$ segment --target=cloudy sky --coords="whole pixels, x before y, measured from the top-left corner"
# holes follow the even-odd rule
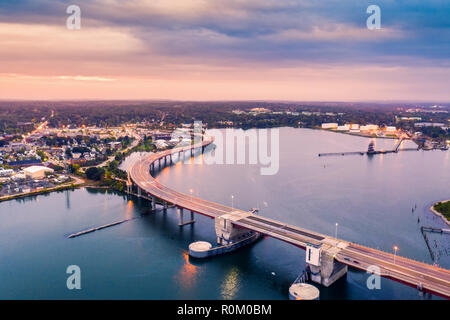
[[[34,0],[0,1],[0,99],[160,99],[217,100],[251,99],[340,101],[361,100],[428,100],[448,102],[450,97],[450,1],[446,0],[317,0],[77,0]],[[375,4],[381,8],[381,30],[370,30],[366,28],[367,6]],[[81,30],[70,30],[66,27],[67,7],[74,4],[81,8]]]

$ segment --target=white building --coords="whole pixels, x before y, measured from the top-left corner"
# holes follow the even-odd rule
[[[11,176],[14,172],[14,170],[10,169],[0,169],[0,177],[6,177]]]
[[[11,177],[11,178],[13,181],[24,180],[26,179],[26,175],[24,174],[17,174]]]
[[[415,123],[414,126],[417,127],[440,127],[442,128],[446,125],[443,123],[434,123],[426,122],[423,122],[419,123]]]
[[[394,126],[387,126],[386,129],[386,131],[391,132],[395,132],[396,131],[396,127]]]
[[[349,131],[350,129],[350,125],[346,124],[347,125],[338,126],[336,130],[339,131]]]
[[[163,149],[168,147],[168,145],[165,140],[159,139],[161,140],[157,140],[156,139],[155,144],[158,149]]]
[[[322,129],[336,129],[338,128],[338,124],[336,123],[322,123]]]
[[[360,127],[361,132],[362,131],[366,131],[377,130],[379,129],[378,125],[370,124],[366,125],[364,125]]]
[[[23,169],[24,174],[28,177],[32,178],[33,179],[41,179],[45,177],[45,173],[47,172],[52,173],[54,172],[54,170],[50,168],[42,166],[33,166]]]

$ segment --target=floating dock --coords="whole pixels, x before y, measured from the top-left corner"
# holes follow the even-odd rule
[[[343,155],[341,156],[348,155],[364,155],[367,153],[365,152],[361,152],[355,151],[357,152],[345,152],[327,153],[319,153],[318,155],[319,157],[324,156],[338,156]]]
[[[104,229],[110,227],[121,224],[128,221],[135,219],[133,218],[128,218],[130,219],[126,219],[103,225],[101,226],[92,228],[75,233],[69,235],[67,238],[74,238],[85,234],[94,232],[98,230]]]

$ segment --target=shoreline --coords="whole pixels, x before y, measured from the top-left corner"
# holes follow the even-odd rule
[[[434,209],[434,207],[437,203],[441,202],[446,202],[450,201],[450,199],[446,200],[437,201],[430,206],[429,210],[434,214],[440,217],[447,225],[448,226],[450,226],[450,221],[441,213]]]
[[[40,190],[27,193],[22,193],[9,196],[0,197],[0,202],[5,202],[10,200],[19,199],[20,199],[37,195],[42,194],[49,193],[57,191],[61,191],[71,189],[75,189],[79,187],[80,187],[80,185],[72,184],[70,185],[60,186],[53,188]]]
[[[0,203],[3,202],[10,201],[8,200],[20,199],[28,197],[35,196],[41,194],[52,193],[50,192],[61,191],[71,189],[75,189],[79,187],[84,185],[86,182],[83,180],[77,177],[76,178],[71,176],[71,178],[75,180],[69,184],[66,184],[50,188],[39,190],[34,191],[26,193],[22,193],[11,195],[0,197]]]
[[[112,190],[121,193],[126,194],[125,192],[115,189],[110,186],[103,186],[92,184],[86,184],[86,182],[82,182],[82,183],[60,186],[53,188],[40,190],[32,192],[26,193],[17,194],[9,196],[0,197],[0,203],[16,199],[21,199],[25,198],[54,192],[58,191],[69,190],[74,190],[80,188],[102,189],[103,190]]]
[[[346,135],[362,137],[372,139],[387,139],[398,140],[401,138],[390,136],[377,136],[375,137],[369,134],[359,133],[354,133],[342,131],[340,131],[329,129],[323,129],[319,127],[317,129],[324,131],[333,132],[333,133],[346,134]],[[411,140],[413,139],[409,138],[405,140]]]

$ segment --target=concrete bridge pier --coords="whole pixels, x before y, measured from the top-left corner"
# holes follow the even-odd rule
[[[138,185],[137,188],[138,197],[141,197],[142,193],[141,189]]]
[[[156,209],[156,199],[153,195],[151,198],[152,199],[151,201],[151,205],[152,211],[155,211]]]
[[[184,212],[183,208],[177,207],[178,223],[178,224],[180,227],[186,225],[195,223],[195,222],[192,210],[190,213],[190,220],[186,221],[184,221]]]
[[[306,251],[306,261],[310,268],[311,280],[324,286],[328,287],[342,277],[346,275],[348,268],[348,266],[335,260],[334,256],[342,249],[338,246],[334,246],[324,243],[319,247],[311,246],[307,246]]]
[[[163,210],[166,211],[167,211],[167,206],[168,208],[167,201],[163,201]]]

